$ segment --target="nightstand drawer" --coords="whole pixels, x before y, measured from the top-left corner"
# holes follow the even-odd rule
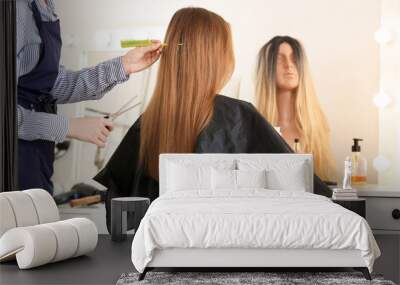
[[[345,208],[355,213],[356,213],[364,218],[366,217],[366,200],[357,198],[358,199],[348,200],[332,199],[332,203],[333,202],[340,205]]]
[[[389,198],[371,197],[366,198],[366,205],[367,211],[366,218],[368,222],[372,229],[377,230],[400,230],[400,219],[396,219],[392,216],[395,209],[400,210],[400,198],[388,197]]]

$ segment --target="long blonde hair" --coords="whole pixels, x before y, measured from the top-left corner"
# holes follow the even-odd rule
[[[259,112],[273,125],[277,125],[278,121],[277,97],[276,74],[276,69],[279,47],[282,43],[286,43],[290,45],[294,53],[296,65],[299,76],[299,83],[295,93],[295,124],[301,134],[300,141],[303,151],[307,153],[312,153],[314,157],[315,172],[322,180],[327,180],[336,174],[330,144],[330,130],[325,116],[319,104],[315,91],[309,69],[306,55],[304,49],[298,40],[287,36],[277,36],[272,39],[263,46],[259,52],[258,56],[256,88],[256,105]]]
[[[231,33],[229,24],[220,16],[203,8],[183,8],[175,13],[170,22],[166,33],[165,42],[169,45],[162,51],[155,89],[151,100],[141,118],[140,160],[147,174],[158,180],[158,159],[160,153],[189,153],[194,151],[198,135],[208,125],[213,113],[214,99],[217,94],[228,81],[233,71],[234,65],[234,60]]]

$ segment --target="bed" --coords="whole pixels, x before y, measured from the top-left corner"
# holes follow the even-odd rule
[[[161,154],[160,159],[160,197],[153,202],[142,220],[132,243],[132,261],[136,269],[141,273],[138,279],[143,279],[147,271],[157,268],[181,268],[185,267],[206,268],[234,268],[242,272],[250,268],[293,267],[351,267],[362,271],[366,279],[370,279],[374,261],[379,256],[380,252],[369,226],[364,218],[334,203],[328,198],[313,194],[313,171],[312,156],[305,154]]]

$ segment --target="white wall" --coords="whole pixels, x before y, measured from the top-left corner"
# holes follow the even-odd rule
[[[296,37],[302,41],[306,49],[320,102],[330,124],[332,132],[331,138],[340,178],[344,157],[349,154],[353,136],[364,138],[362,149],[369,161],[369,182],[377,182],[377,174],[372,165],[372,159],[378,155],[378,112],[372,101],[379,87],[379,46],[374,40],[374,33],[380,25],[381,1],[377,0],[303,0],[299,1],[285,0],[278,1],[270,0],[250,0],[246,1],[232,0],[200,0],[194,1],[172,0],[155,0],[151,1],[139,0],[87,0],[83,1],[73,0],[57,0],[56,5],[61,19],[63,36],[68,39],[66,44],[73,42],[69,47],[63,46],[63,64],[74,69],[80,66],[79,60],[83,50],[93,49],[96,44],[94,36],[112,31],[133,30],[141,27],[158,31],[165,29],[173,13],[179,8],[189,6],[201,6],[218,13],[231,23],[233,33],[236,59],[236,68],[233,78],[233,85],[241,88],[239,98],[253,102],[254,98],[254,72],[256,55],[261,46],[272,37],[276,35],[288,35]],[[72,116],[77,108],[72,106],[63,110]],[[71,166],[63,162],[63,170]],[[65,175],[66,171],[57,170]]]

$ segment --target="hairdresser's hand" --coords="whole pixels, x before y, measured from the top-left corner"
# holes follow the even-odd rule
[[[100,147],[104,147],[108,136],[113,129],[113,123],[109,120],[104,118],[94,117],[84,117],[82,118],[74,118],[70,119],[69,129],[68,132],[67,137],[75,139],[86,142],[92,143]]]
[[[126,74],[134,73],[145,69],[151,65],[157,60],[159,59],[162,49],[160,41],[152,40],[153,44],[149,46],[145,47],[138,47],[131,50],[125,54],[122,58],[122,63]]]

